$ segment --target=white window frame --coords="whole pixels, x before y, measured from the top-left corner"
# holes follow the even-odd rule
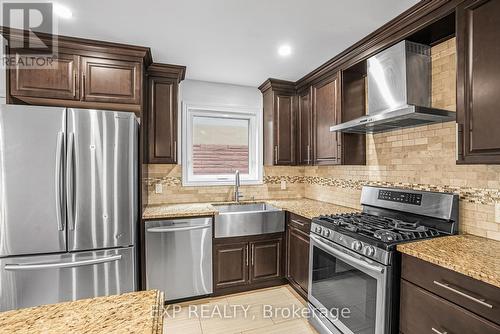
[[[193,118],[197,116],[208,117],[245,119],[249,120],[249,174],[240,174],[241,184],[248,185],[262,184],[263,167],[262,156],[262,110],[258,108],[254,108],[246,106],[232,106],[201,104],[182,102],[182,182],[183,186],[207,186],[234,185],[235,180],[234,175],[230,174],[210,175],[194,175],[192,169],[193,165],[192,160],[192,138]]]

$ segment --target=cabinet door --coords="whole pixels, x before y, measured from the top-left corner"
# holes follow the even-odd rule
[[[297,131],[297,163],[300,165],[312,165],[312,119],[311,96],[309,91],[305,94],[299,95],[298,100]]]
[[[500,133],[497,128],[500,123],[500,95],[496,88],[500,86],[500,67],[498,63],[500,56],[500,46],[498,42],[500,38],[500,0],[469,0],[460,5],[457,10],[457,80],[458,162],[467,163],[500,163]]]
[[[287,278],[302,290],[302,294],[306,296],[308,291],[308,285],[309,281],[308,277],[309,265],[309,235],[294,227],[289,225],[287,232]]]
[[[275,125],[274,138],[274,165],[292,165],[294,162],[294,140],[293,109],[293,96],[280,95],[278,94],[275,101],[275,113],[274,121]]]
[[[102,102],[128,104],[140,104],[141,94],[141,82],[142,76],[141,63],[137,62],[110,59],[82,57],[82,89],[81,93],[83,101],[94,102]]]
[[[249,255],[248,250],[248,242],[240,242],[242,243],[219,244],[214,245],[214,288],[224,288],[232,286],[244,285],[248,283],[248,260]]]
[[[148,92],[149,96],[148,107],[148,159],[148,163],[163,163],[172,164],[177,163],[177,83],[165,78],[151,77],[148,81]]]
[[[338,80],[336,78],[317,86],[313,87],[314,128],[315,142],[314,140],[315,163],[319,165],[336,164],[340,164],[340,155],[339,151],[340,145],[340,137],[338,132],[330,132],[330,126],[337,124],[339,118],[338,114],[340,111],[338,97]]]
[[[278,239],[268,240],[262,241],[250,242],[251,257],[250,274],[250,281],[253,282],[278,278],[282,276],[282,264],[281,260],[282,250],[282,238]]]
[[[10,92],[12,96],[19,96],[75,100],[79,99],[78,89],[79,57],[75,55],[63,54],[59,54],[57,59],[54,59],[50,66],[19,67],[17,63],[15,68],[10,69]],[[21,56],[30,56],[27,54],[21,54]]]

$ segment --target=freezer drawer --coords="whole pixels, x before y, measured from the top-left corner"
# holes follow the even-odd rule
[[[212,280],[212,217],[196,218],[159,221],[149,221],[145,223],[146,235],[146,289],[159,289],[165,293],[165,297],[168,301],[209,294],[213,293]]]
[[[133,245],[135,240],[135,227],[137,223],[137,164],[138,126],[134,113],[94,110],[68,109],[67,146],[67,174],[68,250],[75,251],[128,246]]]
[[[53,255],[45,255],[25,257],[16,257],[0,259],[0,311],[8,310],[87,298],[130,292],[135,290],[134,247],[90,252],[68,253]]]

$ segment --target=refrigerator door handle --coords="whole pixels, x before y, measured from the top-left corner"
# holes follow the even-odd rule
[[[114,255],[114,256],[85,260],[69,262],[53,263],[26,264],[8,264],[4,266],[5,270],[12,271],[18,271],[22,270],[24,271],[29,270],[52,269],[67,268],[98,264],[103,263],[117,261],[122,259],[122,255]]]
[[[63,165],[64,143],[64,132],[59,132],[57,136],[56,150],[55,177],[55,194],[56,214],[56,218],[59,232],[64,230],[62,207],[63,196],[62,198],[63,190]]]
[[[74,181],[74,167],[75,169],[74,160],[74,133],[70,133],[68,136],[67,152],[66,185],[66,201],[68,216],[68,230],[75,230],[75,224],[74,201],[74,194],[75,190]]]

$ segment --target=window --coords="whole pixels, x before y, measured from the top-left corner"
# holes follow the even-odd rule
[[[240,173],[240,177],[243,184],[252,184],[261,183],[262,177],[262,165],[259,152],[261,151],[261,143],[260,111],[246,108],[230,107],[202,107],[186,104],[183,109],[183,163],[183,185],[215,185],[234,184],[234,174],[237,169]]]

